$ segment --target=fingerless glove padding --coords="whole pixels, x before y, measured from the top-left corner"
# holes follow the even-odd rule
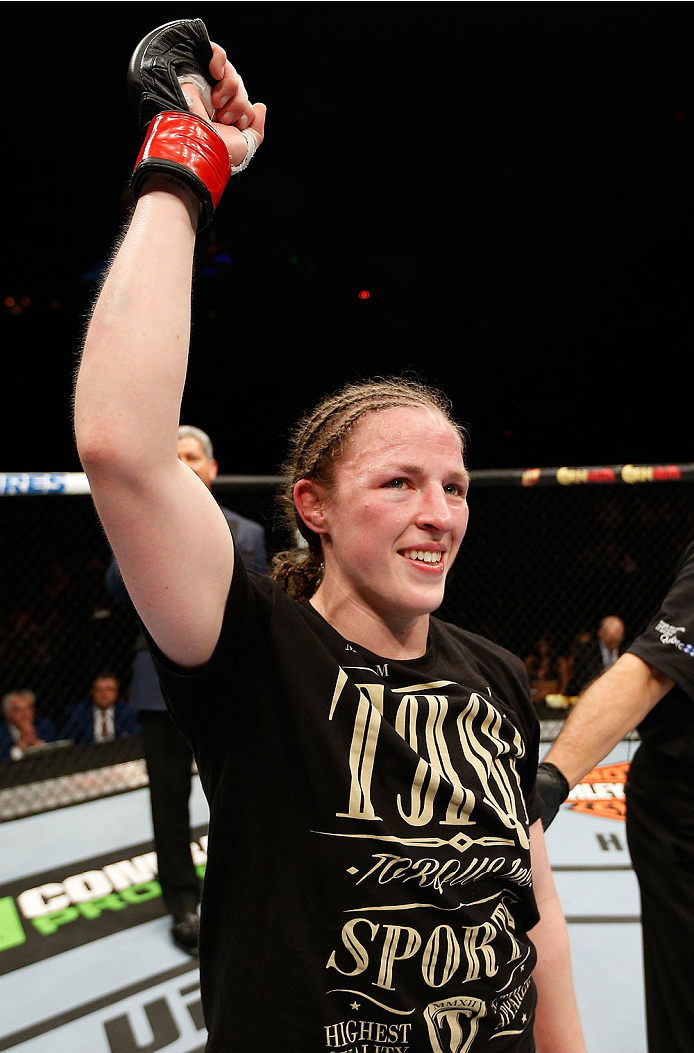
[[[145,129],[159,112],[179,109],[188,112],[188,107],[180,87],[178,78],[187,73],[196,73],[204,77],[212,87],[215,83],[209,71],[209,64],[212,58],[212,48],[205,25],[200,19],[175,21],[157,28],[144,37],[133,53],[128,67],[127,82],[128,93],[136,114],[139,128]]]

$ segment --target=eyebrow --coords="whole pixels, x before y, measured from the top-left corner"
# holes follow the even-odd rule
[[[420,465],[394,464],[383,465],[383,470],[397,474],[420,474],[428,469]],[[469,486],[470,480],[470,473],[464,467],[463,471],[456,469],[447,475],[451,481],[463,483]]]

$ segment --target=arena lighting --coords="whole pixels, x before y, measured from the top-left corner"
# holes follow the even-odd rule
[[[358,294],[359,299],[364,300],[366,300],[370,298],[370,293],[368,290],[364,289],[365,290],[361,290]]]

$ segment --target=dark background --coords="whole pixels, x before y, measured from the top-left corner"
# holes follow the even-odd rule
[[[125,72],[131,52],[146,31],[178,17],[201,17],[242,73],[252,99],[268,104],[267,138],[249,170],[229,185],[212,228],[199,238],[191,364],[182,417],[210,431],[224,473],[275,473],[283,455],[285,435],[293,420],[322,394],[358,377],[409,371],[446,391],[471,435],[470,468],[690,461],[690,325],[687,305],[691,136],[689,101],[691,56],[685,4],[615,3],[250,3],[29,5],[14,6],[6,28],[5,192],[3,196],[2,310],[0,387],[6,424],[0,470],[79,470],[70,425],[70,392],[82,331],[108,254],[127,213],[127,180],[141,142],[125,96]]]

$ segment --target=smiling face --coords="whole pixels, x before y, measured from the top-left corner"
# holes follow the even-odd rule
[[[379,630],[383,639],[408,640],[421,655],[425,646],[429,614],[438,608],[443,600],[445,581],[466,530],[468,518],[466,495],[468,482],[458,433],[438,410],[408,406],[368,414],[355,426],[337,466],[334,490],[329,497],[321,494],[312,507],[304,501],[304,521],[322,536],[325,576],[311,603],[347,638],[364,643],[376,652]]]

